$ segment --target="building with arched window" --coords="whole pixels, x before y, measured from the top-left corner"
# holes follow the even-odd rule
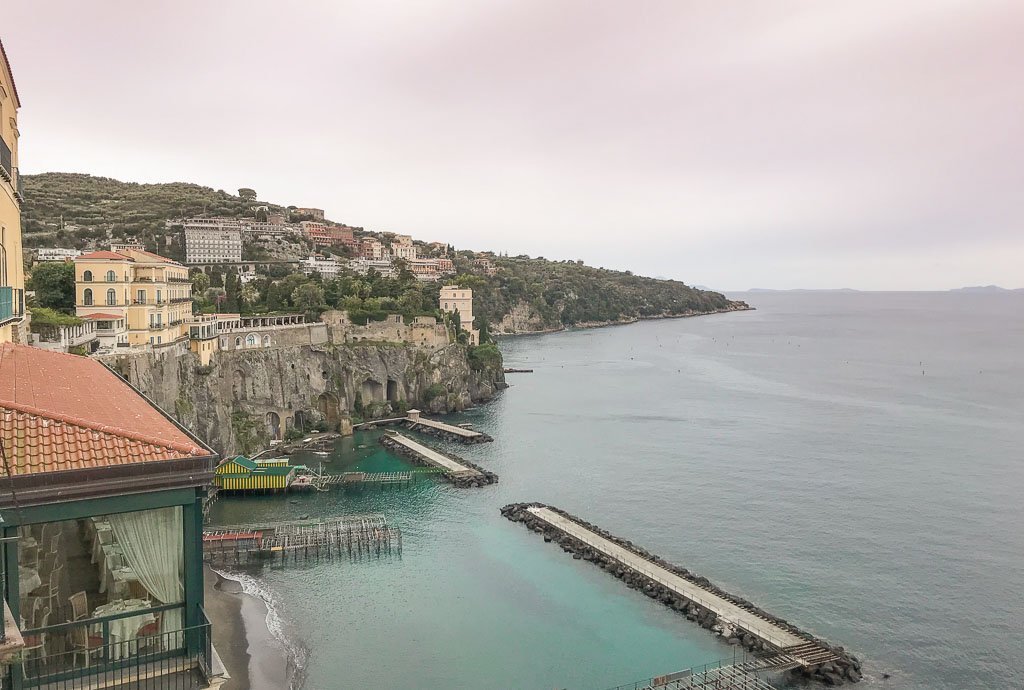
[[[76,275],[76,312],[79,317],[86,318],[97,313],[118,316],[116,320],[106,319],[109,325],[107,337],[100,337],[101,346],[144,345],[162,345],[175,343],[187,338],[192,317],[191,286],[187,268],[169,259],[136,248],[127,248],[119,251],[97,251],[81,255],[75,259]],[[108,287],[97,295],[94,290],[96,276],[100,276]],[[123,321],[127,335],[120,332],[117,321]]]

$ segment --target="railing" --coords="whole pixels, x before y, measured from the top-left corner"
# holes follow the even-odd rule
[[[24,631],[25,636],[39,646],[24,653],[24,663],[12,672],[21,672],[25,688],[52,688],[62,690],[98,687],[150,687],[174,690],[188,690],[205,687],[212,670],[212,650],[211,625],[202,611],[200,625],[160,632],[160,617],[173,610],[183,611],[184,606],[177,604],[123,612],[118,614]],[[127,620],[142,616],[157,619],[126,639],[119,639],[118,634],[135,628],[134,622],[126,625]]]
[[[24,290],[10,286],[0,286],[0,326],[12,321],[19,320],[24,316]]]

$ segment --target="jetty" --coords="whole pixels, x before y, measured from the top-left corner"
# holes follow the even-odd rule
[[[279,559],[281,563],[303,559],[339,558],[360,559],[364,557],[402,555],[402,538],[400,529],[388,525],[383,515],[372,514],[334,518],[317,521],[302,520],[271,522],[255,524],[207,526],[203,533],[204,559],[215,564],[241,564]]]
[[[354,426],[353,428],[359,430],[369,430],[383,426],[400,424],[411,430],[461,444],[472,444],[492,442],[493,438],[486,434],[472,429],[446,423],[424,417],[419,410],[413,409],[408,411],[407,416],[368,421]]]
[[[438,451],[393,431],[389,431],[380,437],[379,443],[394,454],[407,458],[416,463],[440,469],[442,477],[458,487],[479,487],[497,483],[498,475],[464,459]]]
[[[543,535],[546,542],[555,541],[575,559],[592,562],[630,586],[659,601],[736,645],[761,656],[762,669],[789,670],[831,685],[860,681],[860,661],[841,647],[833,646],[788,622],[764,611],[750,602],[721,590],[706,579],[665,561],[628,541],[614,536],[561,510],[538,503],[508,505],[500,510],[505,517]]]
[[[533,369],[509,368],[505,368],[502,372],[508,374],[523,373],[534,373]]]
[[[723,661],[690,668],[667,674],[608,689],[613,690],[775,690],[777,689],[758,675],[763,669],[758,661],[747,661],[744,654],[742,661]]]

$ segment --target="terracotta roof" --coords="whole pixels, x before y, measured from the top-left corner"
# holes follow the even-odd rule
[[[125,319],[124,315],[105,313],[94,313],[80,316],[81,319],[98,320],[112,320]]]
[[[14,97],[17,107],[20,107],[21,103],[15,82],[12,68],[11,67],[3,45],[2,40],[0,40],[0,57],[3,61],[11,78],[11,85],[14,92]]]
[[[86,254],[79,255],[75,260],[83,260],[94,259],[111,260],[134,261],[131,257],[119,253],[102,250],[100,251],[96,251]]]
[[[0,346],[0,439],[13,475],[20,475],[207,456],[214,454],[180,429],[140,394],[95,360],[7,343]]]

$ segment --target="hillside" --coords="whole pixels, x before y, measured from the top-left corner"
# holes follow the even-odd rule
[[[705,313],[745,308],[743,302],[732,302],[719,293],[696,289],[676,281],[640,277],[624,272],[595,268],[571,261],[559,262],[527,257],[503,257],[460,250],[451,254],[459,274],[454,281],[474,289],[477,325],[497,333],[533,332],[573,326]],[[184,257],[180,232],[166,228],[166,220],[197,215],[252,217],[257,204],[280,210],[283,205],[248,200],[224,191],[187,183],[138,184],[81,174],[49,173],[24,176],[27,200],[22,210],[26,247],[55,246],[90,248],[104,245],[109,239],[138,238],[148,249],[179,260]],[[327,305],[363,309],[377,317],[389,308],[420,314],[436,289],[410,284],[407,280],[341,278],[322,284]],[[254,285],[256,293],[249,301],[251,308],[296,308],[288,299],[275,301],[270,280]],[[245,257],[255,259],[267,254],[264,248],[245,246]],[[296,276],[288,283],[289,292],[308,280],[305,276]],[[490,270],[479,267],[473,260],[485,257],[494,264]],[[356,306],[350,287],[365,298]]]

